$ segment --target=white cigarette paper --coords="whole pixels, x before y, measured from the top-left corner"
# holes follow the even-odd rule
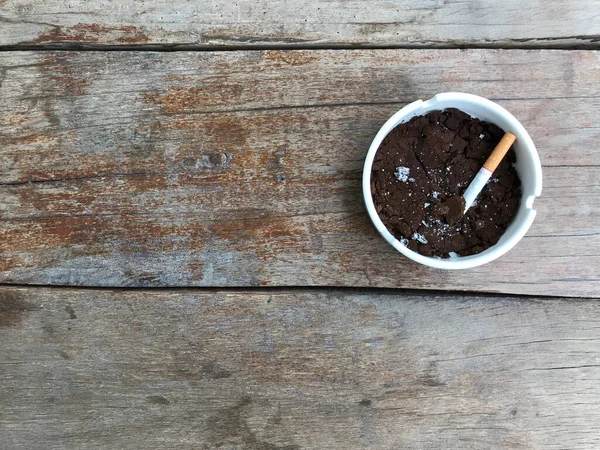
[[[465,213],[472,205],[475,200],[490,178],[493,173],[484,167],[482,167],[468,187],[463,196],[465,203]]]

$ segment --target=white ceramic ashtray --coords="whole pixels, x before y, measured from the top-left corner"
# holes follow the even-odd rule
[[[542,193],[542,171],[539,156],[531,138],[521,123],[504,108],[489,100],[478,96],[462,93],[449,92],[439,94],[426,101],[418,100],[406,106],[392,116],[377,133],[369,149],[363,169],[363,195],[369,215],[379,233],[395,248],[404,255],[412,260],[430,267],[442,269],[466,269],[483,265],[500,257],[516,245],[526,233],[532,224],[536,214],[533,208],[534,200]],[[441,111],[455,108],[473,117],[492,123],[503,130],[516,136],[516,141],[513,146],[516,156],[515,169],[521,182],[521,200],[517,210],[506,230],[499,239],[496,244],[479,253],[467,256],[454,255],[447,258],[426,256],[410,249],[396,238],[386,227],[376,209],[371,190],[371,180],[373,164],[376,154],[382,143],[391,130],[417,116],[422,116],[434,111]]]

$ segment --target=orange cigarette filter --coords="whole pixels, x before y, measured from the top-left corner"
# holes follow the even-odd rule
[[[483,167],[493,173],[496,169],[516,139],[516,135],[506,132],[503,137],[486,161],[483,166]]]

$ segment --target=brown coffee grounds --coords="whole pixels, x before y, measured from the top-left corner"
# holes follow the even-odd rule
[[[452,252],[462,256],[477,254],[494,245],[505,231],[519,207],[521,195],[520,180],[513,165],[516,159],[513,148],[508,153],[465,216],[461,217],[459,199],[482,166],[505,132],[495,125],[472,117],[456,109],[449,109],[444,111],[436,111],[415,118],[394,128],[383,141],[376,154],[372,169],[371,186],[374,203],[381,220],[394,236],[410,249],[427,256],[449,257]]]

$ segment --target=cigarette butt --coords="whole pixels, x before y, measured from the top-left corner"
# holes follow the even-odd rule
[[[495,148],[484,164],[483,167],[493,173],[504,157],[516,139],[516,136],[508,132],[504,134],[501,140]]]

